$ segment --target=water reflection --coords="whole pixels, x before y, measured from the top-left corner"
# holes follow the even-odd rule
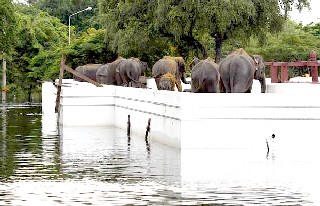
[[[263,150],[245,149],[207,149],[203,150],[195,149],[180,150],[159,143],[152,140],[152,132],[148,138],[132,134],[128,135],[126,131],[111,127],[57,127],[56,114],[41,114],[41,107],[29,105],[2,105],[1,116],[2,133],[0,141],[1,166],[0,171],[0,205],[74,205],[81,204],[104,205],[197,205],[201,204],[218,205],[316,205],[320,203],[317,188],[320,181],[319,156],[313,145],[318,142],[317,138],[306,136],[307,146],[313,151],[297,150],[301,141],[284,137],[279,133],[273,142],[269,141],[269,154],[266,146]],[[283,148],[288,139],[292,140],[289,150],[277,150],[277,147]]]

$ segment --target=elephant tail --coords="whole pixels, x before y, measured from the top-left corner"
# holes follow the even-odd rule
[[[131,65],[128,66],[132,69],[129,69],[129,71],[127,71],[127,76],[130,80],[131,81],[137,83],[141,83],[139,79],[140,79],[141,73],[141,69],[138,68],[138,66],[135,66],[131,64]],[[127,64],[129,64],[128,62]]]
[[[206,78],[205,78],[201,81],[198,80],[199,83],[197,88],[192,92],[194,93],[199,93],[201,91],[203,84],[206,80]]]

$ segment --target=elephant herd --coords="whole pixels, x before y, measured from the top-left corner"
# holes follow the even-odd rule
[[[210,57],[201,61],[196,57],[189,65],[191,72],[191,82],[187,82],[185,78],[186,67],[183,57],[177,57],[165,56],[154,64],[152,68],[152,76],[155,80],[158,90],[165,90],[174,91],[176,87],[181,93],[182,89],[181,81],[185,84],[191,84],[191,92],[196,93],[250,93],[252,88],[253,80],[255,79],[260,81],[262,94],[266,91],[265,70],[263,59],[260,55],[248,55],[244,49],[240,48],[229,55],[218,64],[213,61]],[[145,86],[141,80],[142,75],[148,68],[147,63],[135,58],[131,58],[127,59],[120,57],[113,62],[105,64],[89,64],[77,67],[77,71],[102,84],[114,85],[140,88]],[[74,79],[80,81],[76,76]]]
[[[138,88],[143,87],[142,83],[140,80],[141,75],[147,70],[147,63],[140,60],[136,58],[131,58],[127,59],[120,57],[114,61],[110,63],[104,64],[89,64],[81,66],[78,66],[75,70],[85,75],[95,81],[101,84],[115,85],[119,86],[134,87]],[[83,81],[79,78],[74,76],[75,81]]]
[[[262,56],[258,55],[248,55],[244,49],[240,48],[229,55],[219,63],[219,65],[214,62],[210,57],[204,60],[195,59],[191,62],[190,66],[191,72],[191,92],[198,93],[251,93],[253,82],[254,79],[259,81],[261,85],[261,93],[265,93],[266,89],[265,71],[265,67]]]

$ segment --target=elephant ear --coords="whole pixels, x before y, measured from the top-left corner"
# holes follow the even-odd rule
[[[254,63],[254,67],[256,72],[257,71],[259,67],[259,59],[256,57],[258,56],[252,55],[249,56],[253,59]]]

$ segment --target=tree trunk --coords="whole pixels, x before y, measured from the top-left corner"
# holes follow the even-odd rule
[[[222,47],[223,39],[222,34],[218,33],[215,36],[215,61],[218,65],[221,59],[221,55]]]
[[[188,45],[188,46],[185,51],[185,53],[186,57],[188,53],[190,48],[192,48],[197,51],[198,54],[201,53],[202,57],[199,56],[198,58],[202,58],[205,59],[209,56],[208,55],[207,51],[204,45],[202,44],[196,39],[193,36],[185,35],[181,37],[181,39],[183,42],[182,46],[183,45]],[[183,46],[180,47],[183,48]]]
[[[33,86],[29,85],[28,94],[28,102],[31,103],[32,101],[31,95],[32,93],[32,87]]]

